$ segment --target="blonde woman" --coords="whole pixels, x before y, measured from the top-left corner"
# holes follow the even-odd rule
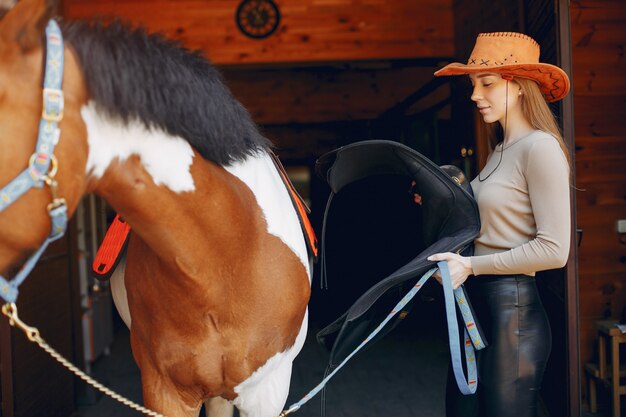
[[[564,71],[555,66],[539,62],[539,45],[531,38],[519,32],[480,33],[467,64],[453,63],[436,72],[437,76],[468,75],[473,88],[471,97],[492,135],[492,151],[484,168],[471,183],[480,212],[481,231],[475,242],[475,256],[465,257],[451,253],[434,254],[429,259],[435,261],[448,260],[454,288],[464,283],[490,346],[478,353],[479,387],[476,396],[462,397],[448,384],[446,411],[448,416],[513,417],[536,417],[539,390],[551,347],[551,334],[548,320],[537,291],[534,277],[537,271],[563,267],[568,259],[570,236],[569,154],[547,102],[561,100],[569,91],[569,80]]]

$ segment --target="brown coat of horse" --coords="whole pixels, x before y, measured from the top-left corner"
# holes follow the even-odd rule
[[[144,403],[150,408],[169,416],[196,416],[202,403],[213,396],[230,400],[247,416],[269,416],[280,411],[286,399],[292,360],[300,349],[306,329],[306,307],[310,292],[309,270],[301,258],[278,236],[268,231],[267,216],[250,186],[218,164],[206,160],[194,149],[189,170],[194,190],[179,192],[155,180],[140,154],[131,152],[127,158],[112,158],[102,175],[95,175],[87,169],[91,146],[84,111],[90,100],[81,67],[71,47],[66,45],[64,81],[65,113],[55,154],[59,162],[58,180],[60,193],[67,201],[71,214],[84,194],[93,192],[103,197],[133,228],[125,271],[125,287],[131,320],[131,343],[134,357],[141,370]],[[0,20],[0,185],[6,184],[25,168],[35,147],[39,119],[42,111],[43,29],[52,14],[53,5],[43,0],[22,0]],[[0,273],[7,273],[42,243],[51,226],[45,208],[50,200],[50,191],[44,188],[33,189],[0,214]],[[233,409],[219,399],[209,407],[231,413]],[[277,371],[282,385],[278,389],[264,382],[266,377],[274,378]],[[281,205],[291,205],[287,198]]]

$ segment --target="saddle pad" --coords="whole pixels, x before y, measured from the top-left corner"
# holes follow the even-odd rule
[[[277,169],[285,185],[288,190],[293,204],[297,211],[301,227],[303,232],[306,237],[307,248],[309,252],[309,256],[317,260],[318,252],[318,241],[314,230],[308,216],[310,210],[302,198],[296,190],[279,159],[274,153],[270,153]]]

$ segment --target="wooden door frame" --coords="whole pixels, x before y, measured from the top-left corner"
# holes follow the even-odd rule
[[[565,271],[564,289],[567,344],[567,401],[568,407],[567,414],[571,417],[580,417],[581,407],[580,350],[579,321],[578,276],[578,260],[576,202],[576,195],[573,189],[570,196],[571,209],[571,217],[572,221],[569,259]],[[569,0],[559,0],[554,3],[556,8],[558,57],[560,67],[572,78],[572,59],[570,13],[570,7]],[[571,183],[576,184],[575,159],[574,112],[573,101],[573,85],[570,92],[562,101],[561,111],[563,134],[564,139],[569,148],[572,162],[571,173]]]

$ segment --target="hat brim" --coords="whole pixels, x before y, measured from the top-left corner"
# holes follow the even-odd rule
[[[530,64],[521,64],[490,66],[486,65],[468,65],[460,63],[451,63],[434,73],[435,76],[452,76],[483,72],[490,72],[509,75],[522,78],[534,80],[539,84],[545,99],[549,102],[557,101],[566,96],[570,88],[570,82],[566,73],[559,67],[549,64],[542,63]]]

